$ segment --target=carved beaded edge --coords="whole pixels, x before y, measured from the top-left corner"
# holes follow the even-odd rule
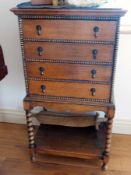
[[[26,92],[27,94],[29,90],[27,76],[28,78],[27,74],[27,70],[26,63],[24,58],[25,58],[24,48],[23,35],[22,24],[22,20],[19,16],[18,18],[19,26],[20,39],[21,47],[22,56],[23,64],[24,72],[25,80]]]
[[[34,97],[38,99],[42,99],[54,101],[63,102],[79,103],[86,104],[88,102],[104,103],[109,103],[109,100],[107,99],[97,99],[83,98],[68,97],[60,96],[55,96],[41,95],[34,95],[30,94],[29,97],[29,98],[33,98]]]
[[[57,82],[61,82],[74,83],[81,83],[94,84],[107,85],[111,85],[111,82],[103,81],[97,81],[85,80],[81,80],[67,79],[61,79],[47,78],[40,78],[32,77],[28,77],[28,80],[39,81],[50,81],[55,82],[53,81]]]
[[[115,38],[115,43],[113,57],[113,66],[112,70],[113,68],[112,77],[112,81],[111,79],[112,83],[111,87],[110,98],[111,102],[113,102],[113,91],[115,83],[114,81],[116,69],[117,56],[118,50],[118,46],[119,36],[120,22],[120,17],[117,21],[116,31]]]
[[[44,20],[42,19],[47,20],[51,19],[54,20],[90,20],[105,21],[115,21],[119,19],[119,16],[108,17],[98,16],[86,16],[70,15],[63,15],[65,16],[59,15],[17,15],[23,19],[37,19]]]
[[[108,66],[112,66],[112,62],[100,61],[83,61],[75,60],[76,59],[78,58],[74,58],[74,60],[61,60],[57,59],[58,60],[52,59],[48,59],[44,58],[46,59],[42,58],[44,59],[40,58],[42,59],[37,58],[39,59],[35,58],[31,59],[29,58],[25,58],[26,63],[28,64],[30,62],[39,62],[50,63],[54,63],[58,64],[56,63],[61,64],[77,64],[92,65],[99,65]]]
[[[54,43],[66,43],[81,44],[100,44],[104,45],[102,44],[109,45],[114,45],[114,41],[102,41],[98,40],[100,41],[88,40],[76,40],[62,39],[46,39],[42,38],[44,39],[30,38],[23,38],[23,41],[32,42],[47,42],[51,43],[49,42]]]

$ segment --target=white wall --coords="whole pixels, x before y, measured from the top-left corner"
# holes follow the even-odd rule
[[[23,1],[24,0],[10,0],[12,1],[6,0],[1,0],[0,3],[0,12],[1,10],[0,17],[0,44],[2,45],[6,64],[7,64],[9,73],[7,77],[1,82],[0,83],[0,108],[9,109],[16,109],[21,110],[22,108],[22,100],[25,95],[24,79],[23,74],[22,61],[21,54],[19,37],[18,28],[18,21],[16,16],[11,12],[10,11],[11,8],[16,6],[16,4],[17,4]]]
[[[18,23],[17,18],[13,13],[8,10],[13,7],[14,7],[19,3],[24,1],[22,0],[1,0],[0,5],[1,12],[0,15],[0,44],[2,45],[4,53],[5,59],[6,65],[7,63],[9,73],[7,77],[1,82],[0,83],[0,108],[6,110],[22,111],[23,110],[22,103],[23,98],[25,95],[25,89],[24,82],[23,69],[21,53],[20,42],[18,28]],[[120,36],[119,55],[118,53],[117,70],[115,88],[116,111],[116,120],[125,121],[126,119],[126,123],[131,123],[131,101],[130,103],[131,97],[131,42],[130,44],[131,38],[131,34],[121,34]]]
[[[131,42],[130,44],[131,38],[131,34],[121,34],[120,36],[118,54],[117,64],[116,71],[116,76],[115,81],[116,79],[115,86],[115,91],[116,109],[116,117],[120,119],[127,119],[131,120],[131,100],[130,102],[131,96]]]

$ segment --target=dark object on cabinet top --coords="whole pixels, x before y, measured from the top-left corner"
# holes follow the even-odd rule
[[[8,74],[7,70],[7,66],[5,64],[2,50],[1,45],[0,48],[0,80],[1,80]]]

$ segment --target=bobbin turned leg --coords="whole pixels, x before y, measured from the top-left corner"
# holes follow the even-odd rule
[[[108,168],[107,163],[108,165],[110,153],[111,142],[112,132],[112,127],[114,115],[115,110],[116,109],[112,108],[110,109],[109,110],[107,114],[108,119],[107,124],[106,139],[105,146],[105,150],[104,150],[102,159],[103,161],[102,170],[107,170]]]
[[[30,151],[31,157],[31,161],[34,162],[36,161],[36,147],[34,137],[34,129],[31,117],[32,115],[27,109],[26,112],[26,117],[28,130],[29,144]]]

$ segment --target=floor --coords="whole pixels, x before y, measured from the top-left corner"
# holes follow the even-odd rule
[[[9,124],[5,123],[0,123],[0,175],[131,175],[131,136],[125,135],[115,135],[114,133],[112,140],[112,153],[109,165],[109,170],[106,172],[101,172],[99,166],[99,162],[95,160],[91,162],[86,160],[76,159],[59,158],[48,156],[44,156],[43,161],[43,163],[31,163],[29,159],[29,154],[27,146],[28,140],[27,142],[27,137],[26,126],[24,125]]]

